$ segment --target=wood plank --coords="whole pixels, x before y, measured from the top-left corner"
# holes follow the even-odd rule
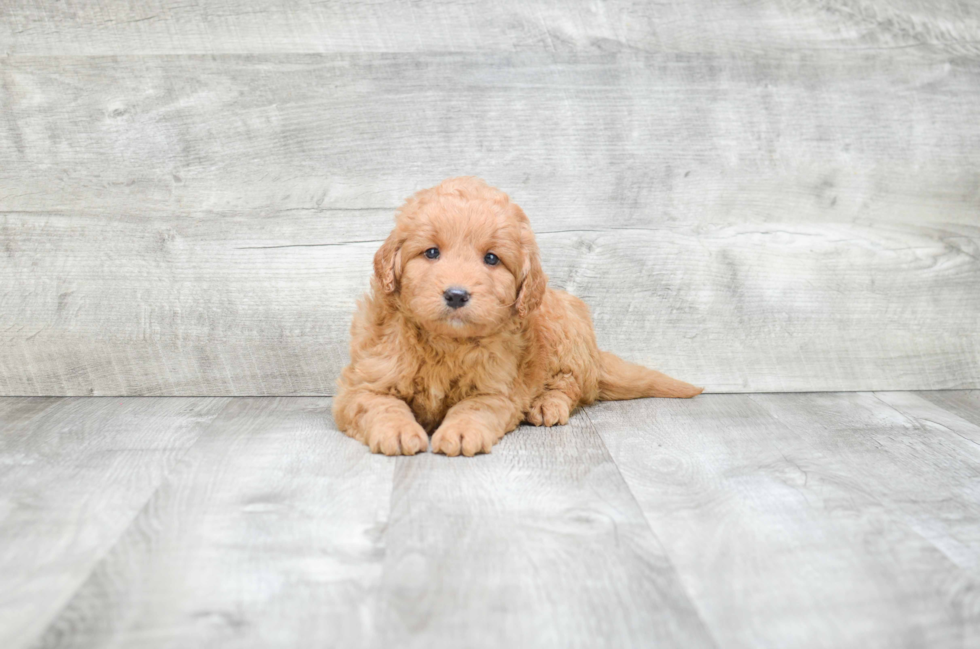
[[[360,646],[369,641],[375,619],[368,603],[381,574],[382,538],[388,512],[394,463],[339,433],[331,423],[329,399],[235,399],[185,457],[180,471],[163,485],[39,640],[38,647],[138,646],[143,647],[203,646],[215,643],[242,646]]]
[[[652,3],[612,0],[599,3],[571,0],[556,3],[532,3],[510,0],[478,5],[471,2],[414,3],[394,0],[333,3],[272,0],[212,0],[207,3],[176,3],[159,0],[123,3],[106,0],[81,0],[71,3],[7,0],[0,9],[0,53],[57,55],[82,54],[243,53],[365,51],[615,51],[631,49],[679,51],[792,50],[833,47],[844,48],[935,46],[961,53],[976,54],[980,33],[980,11],[974,3],[962,0],[847,0],[762,3],[751,0],[682,0]]]
[[[656,538],[650,532],[637,505],[585,416],[579,413],[568,426],[546,429],[523,427],[505,437],[491,453],[468,461],[429,454],[397,460],[391,518],[387,529],[384,578],[380,593],[378,647],[613,647],[636,646],[689,647],[714,646]]]
[[[711,395],[687,402],[657,400],[601,405],[587,411],[712,633],[730,647],[892,647],[899,646],[968,647],[980,640],[976,602],[977,578],[924,538],[904,507],[913,489],[925,500],[956,490],[943,487],[946,471],[978,475],[980,454],[960,437],[949,450],[922,438],[915,425],[870,394]],[[976,505],[967,507],[962,494],[951,507],[977,526]],[[919,458],[909,444],[925,449]]]
[[[336,375],[347,359],[346,332],[355,299],[367,286],[371,254],[390,226],[393,209],[407,194],[449,175],[474,172],[505,188],[527,209],[539,234],[552,282],[585,298],[594,309],[600,342],[611,350],[718,391],[966,388],[980,386],[980,306],[974,298],[980,254],[976,169],[980,147],[980,68],[941,52],[818,52],[794,54],[688,55],[358,55],[218,57],[11,57],[3,66],[5,108],[0,115],[0,278],[0,394],[332,394]]]
[[[743,223],[717,227],[677,224],[646,230],[563,231],[538,234],[545,266],[553,285],[578,295],[591,305],[600,346],[717,391],[789,391],[875,388],[958,387],[980,384],[980,304],[974,298],[980,278],[980,262],[969,250],[980,249],[980,228],[941,226],[772,225]],[[220,219],[183,229],[178,218],[150,227],[99,220],[52,218],[40,225],[31,217],[7,217],[8,230],[24,249],[50,252],[15,256],[7,268],[14,273],[0,325],[6,329],[0,349],[0,390],[9,394],[332,394],[336,377],[348,360],[347,333],[357,299],[367,290],[376,242],[244,250],[259,225],[229,229]],[[179,231],[166,251],[147,253],[158,238]],[[329,221],[310,231],[329,240]],[[106,265],[105,255],[121,261]]]
[[[4,432],[0,440],[0,453],[4,454],[5,461],[12,464],[18,462],[14,456],[18,451],[14,450],[14,446],[23,443],[22,439],[36,431],[29,425],[44,411],[64,400],[60,397],[2,397],[0,401],[0,431]]]
[[[12,648],[27,646],[46,626],[128,525],[216,413],[224,406],[224,399],[126,399],[54,400],[36,399],[0,399],[0,583],[0,646]]]
[[[917,393],[918,396],[939,406],[957,416],[980,427],[980,391],[972,390],[964,390],[962,391],[938,391]]]
[[[733,216],[778,222],[976,222],[976,152],[980,145],[980,69],[970,61],[936,53],[828,53],[697,55],[627,53],[600,55],[511,54],[102,57],[10,57],[3,65],[4,110],[0,114],[0,210],[61,213],[143,221],[151,215],[265,216],[269,221],[291,209],[309,218],[330,216],[317,210],[368,208],[389,213],[410,193],[453,175],[476,173],[509,191],[544,228],[641,227],[672,221],[724,222]]]
[[[837,463],[845,466],[853,476],[863,476],[862,489],[890,508],[900,520],[932,542],[958,566],[980,576],[980,428],[911,393],[890,392],[873,394],[836,395],[829,398],[814,395],[808,398],[752,396],[770,407],[773,414],[791,428],[800,429],[808,421],[820,421],[828,455],[833,451]],[[954,602],[969,609],[976,594],[957,593]],[[967,615],[966,619],[980,634],[980,615]]]
[[[904,415],[919,422],[928,429],[935,428],[941,429],[945,435],[955,435],[975,445],[980,450],[980,424],[973,424],[970,419],[963,417],[953,409],[949,408],[934,398],[929,398],[930,392],[909,393],[905,392],[882,392],[875,395],[877,399],[889,404]],[[964,394],[961,392],[953,392],[952,394]],[[960,399],[961,403],[970,401]],[[971,401],[976,402],[976,397]],[[936,393],[941,395],[946,393]]]

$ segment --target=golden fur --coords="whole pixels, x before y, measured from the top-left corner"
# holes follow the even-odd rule
[[[602,399],[626,399],[650,396],[693,397],[703,390],[598,350],[587,305],[566,292],[548,288],[534,236],[526,215],[506,194],[476,178],[460,176],[415,194],[398,211],[395,228],[375,255],[372,290],[360,304],[351,327],[351,364],[343,370],[333,411],[338,428],[380,453],[410,455],[428,449],[430,431],[432,451],[452,455],[490,452],[493,445],[524,420],[536,425],[566,424],[574,408]],[[465,288],[472,296],[462,309],[449,309],[442,294],[450,286]],[[494,266],[485,263],[485,254],[492,251],[501,262]],[[429,259],[424,252],[437,247],[439,258]]]

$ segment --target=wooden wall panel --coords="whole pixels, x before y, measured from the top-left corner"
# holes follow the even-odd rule
[[[0,53],[40,55],[84,55],[371,52],[496,51],[605,52],[627,50],[694,52],[754,51],[767,50],[789,52],[828,48],[934,47],[958,54],[980,53],[980,7],[970,0],[667,0],[650,3],[636,0],[474,1],[351,0],[344,2],[319,2],[304,0],[215,0],[187,3],[164,0],[78,0],[58,2],[47,0],[6,0],[0,7]]]
[[[602,55],[342,55],[135,57],[12,57],[3,65],[4,102],[0,132],[0,210],[139,216],[258,211],[269,217],[299,210],[393,209],[410,193],[452,175],[475,173],[513,194],[540,227],[595,227],[651,224],[671,220],[711,222],[748,218],[800,221],[946,221],[976,223],[980,188],[980,64],[937,55],[823,52],[819,54],[707,56],[629,53]]]
[[[727,225],[669,224],[655,228],[541,231],[538,236],[552,283],[584,298],[592,307],[600,344],[613,351],[720,391],[779,391],[896,389],[913,384],[952,389],[980,382],[977,293],[980,282],[980,227],[950,225],[941,226],[739,223]],[[257,221],[245,224],[217,218],[188,223],[162,219],[147,224],[31,214],[3,216],[4,234],[23,248],[3,263],[17,291],[5,290],[3,304],[0,391],[7,394],[328,394],[347,357],[347,330],[357,297],[367,288],[372,256],[380,241],[306,245],[332,237],[329,216],[303,229]],[[263,230],[270,247],[255,247],[255,237]]]
[[[980,64],[958,38],[974,26],[970,5],[911,3],[901,10],[932,16],[929,46],[884,40],[885,27],[869,29],[859,42],[826,32],[839,48],[761,40],[757,49],[705,45],[701,51],[603,51],[593,46],[510,53],[494,49],[529,49],[487,41],[464,53],[283,53],[253,41],[255,54],[183,55],[153,44],[153,28],[191,39],[194,23],[167,13],[145,21],[145,51],[80,46],[97,42],[93,9],[40,22],[16,22],[42,5],[6,4],[3,25],[22,30],[10,41],[0,68],[0,387],[1,394],[329,394],[346,357],[347,328],[356,298],[367,287],[370,259],[402,198],[449,175],[478,174],[512,194],[533,219],[554,285],[570,289],[591,303],[603,346],[718,391],[980,388]],[[719,4],[720,15],[791,12],[801,30],[845,3],[785,3],[776,8],[735,2]],[[27,48],[32,32],[37,43],[64,32],[67,46],[59,53]],[[105,43],[127,43],[122,21],[103,22]],[[734,40],[752,32],[740,22],[728,21]],[[893,32],[912,38],[917,32],[896,19]],[[567,24],[545,12],[541,24]]]

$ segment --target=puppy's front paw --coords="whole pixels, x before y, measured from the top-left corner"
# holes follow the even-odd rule
[[[413,421],[387,421],[384,425],[376,427],[369,432],[367,443],[371,451],[375,453],[382,453],[389,456],[402,455],[412,455],[424,451],[428,448],[428,436],[419,424]]]
[[[479,421],[466,419],[458,419],[445,422],[437,429],[432,438],[432,451],[450,456],[456,456],[461,453],[466,456],[473,456],[479,453],[490,453],[493,445],[503,436],[489,429]]]
[[[551,391],[540,396],[531,404],[526,417],[527,421],[536,426],[552,426],[559,424],[563,425],[568,423],[571,408],[568,397],[564,393]]]

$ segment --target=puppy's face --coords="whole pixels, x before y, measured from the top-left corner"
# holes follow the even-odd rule
[[[512,318],[524,316],[540,302],[546,280],[541,272],[536,245],[526,217],[504,194],[474,179],[450,179],[435,188],[418,193],[401,209],[395,229],[376,257],[376,274],[384,291],[396,294],[402,310],[414,320],[432,332],[453,337],[481,337],[498,330]],[[392,276],[385,276],[390,266]]]

